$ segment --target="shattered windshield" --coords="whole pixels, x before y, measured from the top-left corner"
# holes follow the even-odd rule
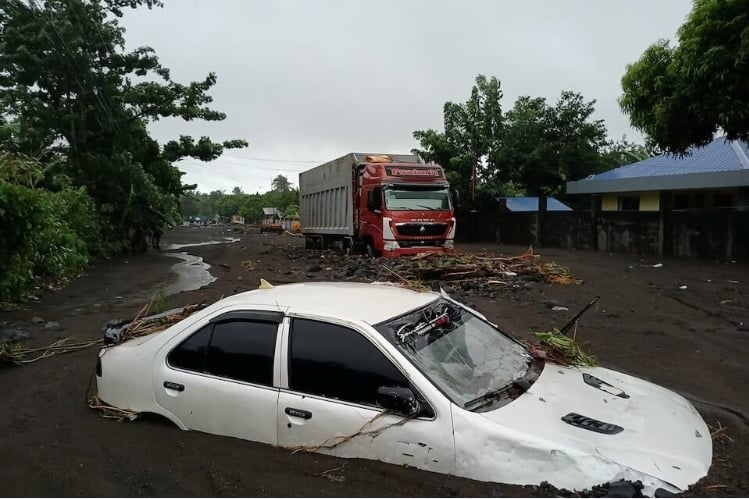
[[[469,311],[448,300],[441,299],[423,309],[378,325],[377,329],[416,365],[423,373],[455,403],[464,406],[486,395],[509,386],[527,374],[530,358],[524,347],[503,334]]]
[[[422,186],[396,186],[385,189],[385,204],[388,210],[445,210],[450,209],[449,193],[447,188],[440,188],[436,189],[432,186],[425,188]]]

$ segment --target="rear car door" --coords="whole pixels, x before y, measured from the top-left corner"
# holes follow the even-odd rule
[[[321,452],[339,456],[372,459],[445,473],[454,472],[454,441],[449,410],[441,411],[424,399],[398,366],[364,335],[352,328],[318,320],[292,318],[281,356],[286,355],[286,371],[282,378],[278,412],[278,445],[286,447]],[[403,415],[384,413],[376,404],[377,389],[382,386],[411,388],[416,393],[424,409],[418,417],[409,418]]]
[[[187,335],[181,335],[158,352],[153,373],[153,384],[156,402],[175,416],[186,428],[271,444],[277,444],[276,417],[279,390],[274,381],[278,379],[278,367],[275,361],[280,325],[283,317],[281,313],[258,311],[241,311],[222,314]]]

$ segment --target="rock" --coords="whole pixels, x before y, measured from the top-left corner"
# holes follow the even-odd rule
[[[45,322],[45,320],[40,317],[36,316],[31,319],[31,321],[32,323],[37,324],[41,324]]]
[[[50,322],[45,323],[43,327],[44,330],[55,330],[62,329],[62,327],[58,322],[52,321],[48,321]]]
[[[554,307],[565,307],[565,306],[562,302],[555,300],[547,300],[543,302],[545,306],[549,309],[554,309]]]
[[[553,311],[567,311],[569,310],[568,307],[564,306],[554,306],[550,309]]]
[[[15,342],[30,337],[27,333],[19,329],[13,328],[8,328],[0,330],[0,343],[5,342]]]
[[[311,273],[320,272],[322,269],[321,265],[317,264],[310,265],[312,266],[307,267],[306,272]]]

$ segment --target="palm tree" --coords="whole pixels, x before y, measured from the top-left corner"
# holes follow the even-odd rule
[[[280,174],[274,178],[272,182],[272,190],[279,192],[289,192],[291,188],[291,184],[286,176]]]

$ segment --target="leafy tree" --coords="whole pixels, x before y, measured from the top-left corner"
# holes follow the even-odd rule
[[[625,135],[621,140],[615,141],[608,144],[602,151],[603,161],[609,169],[641,161],[654,156],[654,151],[645,146],[627,141]]]
[[[42,186],[53,190],[57,188],[52,180],[59,175],[69,178],[72,186],[84,186],[107,223],[102,224],[105,239],[124,246],[143,247],[145,233],[176,218],[179,212],[179,196],[183,190],[196,187],[181,185],[181,172],[171,163],[187,156],[207,161],[217,158],[226,148],[247,146],[245,141],[212,142],[207,136],[196,140],[185,135],[162,146],[149,136],[147,123],[166,117],[215,121],[224,119],[225,115],[208,107],[212,100],[208,92],[217,81],[213,72],[203,80],[184,85],[172,80],[168,69],[162,66],[151,47],[143,47],[125,52],[124,29],[118,24],[124,7],[161,6],[156,0],[43,0],[4,0],[0,6],[0,30],[2,37],[0,56],[0,114],[8,121],[19,124],[13,139],[17,150],[28,153],[42,151],[36,157],[52,166],[45,170]],[[51,162],[52,157],[62,157],[61,161]]]
[[[624,112],[629,115],[632,125],[645,133],[652,144],[665,152],[683,153],[691,146],[703,145],[711,141],[717,131],[723,130],[729,139],[749,140],[749,48],[749,10],[746,0],[695,0],[690,15],[678,32],[678,45],[672,47],[668,40],[661,40],[646,49],[638,61],[628,66],[622,79],[623,95],[619,101]]]
[[[444,167],[451,185],[460,192],[462,199],[473,199],[475,187],[472,183],[475,168],[477,181],[497,169],[496,158],[497,152],[502,143],[503,117],[501,103],[502,94],[500,81],[495,77],[487,78],[480,74],[476,79],[469,99],[464,103],[446,102],[443,108],[444,132],[439,132],[432,129],[415,131],[413,135],[420,143],[421,148],[413,151],[428,161],[436,162]]]
[[[291,184],[287,177],[279,174],[273,179],[272,184],[272,190],[285,193],[291,191]]]

